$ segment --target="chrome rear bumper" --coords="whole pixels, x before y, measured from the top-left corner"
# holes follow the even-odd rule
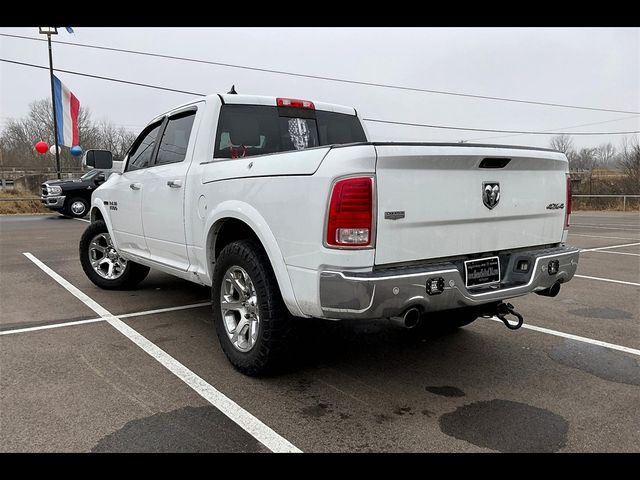
[[[505,266],[501,272],[502,281],[495,285],[471,288],[465,286],[464,269],[461,261],[440,263],[422,267],[403,267],[363,273],[326,270],[320,273],[320,302],[324,317],[335,319],[364,319],[385,318],[398,316],[408,308],[416,306],[426,312],[452,309],[499,301],[550,288],[557,282],[563,283],[569,281],[576,272],[580,249],[564,246],[555,248],[513,251],[501,255],[501,261]],[[428,295],[426,286],[429,279],[441,279],[445,282],[441,293]],[[517,272],[515,268],[518,261],[527,258],[533,266],[527,273]],[[558,260],[557,273],[550,274],[546,271],[549,263]]]

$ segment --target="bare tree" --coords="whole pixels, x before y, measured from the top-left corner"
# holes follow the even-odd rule
[[[610,143],[602,144],[595,148],[595,154],[597,162],[600,167],[606,167],[610,165],[613,161],[616,156],[616,149],[614,145]]]
[[[0,134],[0,151],[2,149],[3,165],[26,168],[35,170],[55,167],[55,156],[48,154],[42,155],[37,153],[34,148],[35,143],[42,140],[53,146],[54,137],[51,100],[44,99],[31,102],[28,114],[25,118],[10,120]],[[121,159],[135,138],[134,134],[121,127],[117,128],[109,122],[105,121],[93,124],[89,109],[80,107],[78,120],[80,143],[83,150],[96,148],[112,150],[115,158]],[[62,170],[81,166],[81,158],[73,157],[68,147],[61,147],[60,161]]]
[[[553,137],[550,141],[550,147],[561,152],[565,154],[569,162],[569,166],[572,171],[577,170],[576,161],[576,152],[573,140],[569,135],[564,134],[557,136]]]
[[[4,165],[30,168],[55,167],[55,156],[47,154],[43,155],[38,154],[34,148],[35,143],[42,140],[53,146],[54,142],[53,120],[51,100],[43,99],[31,103],[26,117],[22,119],[13,119],[8,122],[0,137],[0,147],[3,151]],[[90,112],[85,108],[80,108],[78,122],[80,139],[84,142],[85,138],[89,143],[95,135],[90,118]],[[63,169],[80,165],[81,160],[72,156],[67,148],[61,147],[60,161]]]
[[[580,149],[575,155],[573,159],[573,169],[579,171],[583,171],[591,173],[598,165],[597,149],[585,147]],[[571,164],[571,158],[570,161]]]
[[[564,134],[557,136],[553,137],[550,142],[550,148],[563,152],[566,156],[570,152],[574,152],[575,150],[573,139],[569,135]]]
[[[620,169],[625,175],[625,193],[632,194],[640,194],[640,138],[636,136],[629,139],[627,137],[623,138],[618,163]]]
[[[99,146],[98,148],[109,150],[113,153],[114,159],[121,160],[123,159],[129,147],[136,138],[136,134],[122,127],[115,127],[112,123],[103,120],[95,125]]]

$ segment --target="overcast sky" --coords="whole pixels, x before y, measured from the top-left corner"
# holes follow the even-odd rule
[[[640,28],[206,28],[104,28],[74,27],[75,35],[60,29],[59,40],[196,58],[292,72],[463,93],[640,112]],[[518,130],[611,131],[640,130],[640,116],[465,98],[326,81],[54,44],[54,67],[205,93],[226,93],[233,83],[239,93],[293,97],[354,106],[362,116],[390,120],[478,128]],[[59,77],[91,112],[95,120],[106,119],[138,132],[153,116],[193,98],[192,96],[59,73]],[[10,118],[25,116],[31,101],[50,96],[49,72],[0,62],[0,127]],[[550,136],[492,134],[366,123],[372,140],[469,141],[548,146]],[[0,37],[0,58],[48,66],[46,43]],[[621,136],[573,137],[577,147],[592,146],[609,141],[619,145]],[[0,28],[0,32],[44,38],[36,28]],[[598,122],[608,123],[568,128]]]

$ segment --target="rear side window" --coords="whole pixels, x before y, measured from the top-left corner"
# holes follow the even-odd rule
[[[344,143],[365,142],[366,138],[359,121],[356,116],[329,112],[292,108],[281,108],[272,106],[238,105],[224,105],[221,110],[214,153],[214,158],[237,158],[310,148],[326,145]]]
[[[320,145],[345,144],[359,142],[366,142],[366,137],[360,122],[356,116],[324,111],[316,111],[319,134]]]
[[[148,129],[139,136],[129,153],[129,159],[127,167],[127,171],[131,171],[149,167],[151,163],[152,155],[155,145],[157,136],[162,123],[160,122]]]
[[[181,113],[169,118],[160,143],[156,161],[156,165],[161,165],[182,162],[185,158],[191,132],[196,112],[194,111],[190,111]]]

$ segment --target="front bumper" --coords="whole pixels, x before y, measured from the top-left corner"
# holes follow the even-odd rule
[[[453,309],[499,301],[550,288],[557,282],[563,283],[569,281],[576,272],[580,249],[564,246],[551,248],[533,250],[529,249],[503,253],[500,256],[502,281],[495,285],[471,288],[466,287],[462,261],[444,262],[421,267],[402,267],[363,273],[334,271],[323,271],[320,275],[320,302],[324,317],[335,319],[367,319],[397,317],[410,307],[418,306],[425,312]],[[444,289],[440,294],[428,295],[426,286],[427,279],[444,278]],[[533,266],[526,274],[515,271],[517,261],[527,258]],[[560,266],[555,274],[548,274],[547,267],[555,259]]]
[[[41,202],[44,206],[55,210],[59,210],[63,209],[66,196],[41,196]]]

